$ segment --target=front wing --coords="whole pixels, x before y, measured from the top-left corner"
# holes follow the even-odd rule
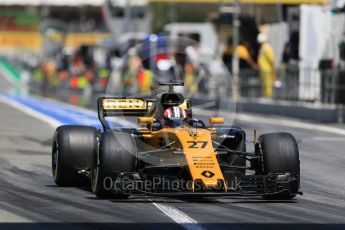
[[[152,189],[147,190],[138,188],[134,186],[122,186],[120,191],[127,194],[141,194],[174,197],[184,196],[193,197],[197,196],[202,197],[229,196],[262,196],[271,195],[288,194],[292,196],[297,195],[292,192],[294,187],[299,186],[298,178],[289,174],[271,174],[269,175],[251,175],[239,176],[234,179],[234,183],[228,187],[227,191],[204,190],[194,191],[194,192],[186,190],[164,190],[160,187],[156,187],[153,191]],[[131,184],[131,182],[136,181],[138,184],[138,175],[129,174],[121,173],[122,177],[126,179],[126,183]],[[119,188],[114,187],[114,193],[120,190]],[[298,192],[298,194],[302,195],[302,192]]]

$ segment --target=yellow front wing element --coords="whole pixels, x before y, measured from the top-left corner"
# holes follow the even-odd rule
[[[143,134],[144,142],[155,148],[160,148],[164,146],[168,146],[179,149],[183,152],[185,162],[193,182],[192,191],[197,188],[195,183],[200,181],[202,185],[208,189],[212,190],[213,189],[223,191],[227,191],[227,187],[217,159],[216,153],[213,147],[211,138],[212,132],[209,130],[184,127],[182,128],[165,128],[158,131],[150,132],[144,135]],[[181,162],[172,155],[161,156],[160,164],[172,164],[173,162],[180,164]],[[180,167],[184,167],[182,163]]]
[[[198,180],[208,189],[217,188],[221,188],[226,189],[224,178],[217,159],[216,154],[213,147],[211,137],[211,132],[207,130],[199,129],[189,129],[189,132],[180,132],[176,133],[180,140],[183,148],[188,165],[191,176],[194,182]]]
[[[217,159],[212,143],[211,135],[211,131],[203,129],[187,128],[188,127],[183,128],[169,128],[163,129],[157,132],[153,132],[149,138],[151,143],[151,141],[158,142],[158,139],[167,136],[171,139],[167,142],[175,142],[177,139],[181,145],[180,147],[184,154],[191,177],[193,181],[193,186],[197,181],[200,182],[208,189],[219,189],[225,191],[227,190],[224,178]]]

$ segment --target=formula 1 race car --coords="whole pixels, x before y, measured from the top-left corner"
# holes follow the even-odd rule
[[[93,193],[100,198],[126,198],[133,194],[143,194],[165,196],[262,196],[266,199],[291,199],[300,193],[300,170],[299,151],[296,141],[292,135],[287,133],[275,133],[265,134],[254,140],[255,152],[246,152],[246,134],[240,127],[224,126],[224,117],[209,117],[209,127],[203,121],[193,117],[191,100],[174,91],[174,86],[184,84],[175,82],[161,84],[169,87],[169,91],[147,98],[135,98],[99,97],[98,102],[98,115],[103,128],[103,132],[93,127],[70,125],[58,127],[54,135],[52,151],[52,169],[55,182],[58,186],[72,186],[91,185]],[[115,116],[137,117],[138,125],[134,128],[112,128],[106,118]]]

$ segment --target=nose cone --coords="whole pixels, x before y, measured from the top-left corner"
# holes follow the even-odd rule
[[[193,181],[200,181],[205,188],[210,189],[215,189],[219,187],[219,181],[224,182],[224,178],[217,159],[215,151],[213,147],[211,133],[208,129],[198,129],[196,132],[195,129],[186,130],[181,132],[176,132],[176,136],[177,135],[183,147],[183,151],[185,154],[186,160],[188,164],[188,168]]]

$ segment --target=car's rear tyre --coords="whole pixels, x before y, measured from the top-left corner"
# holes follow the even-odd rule
[[[91,174],[92,186],[92,190],[95,195],[99,198],[111,198],[115,199],[120,198],[128,198],[129,195],[124,193],[121,191],[114,191],[114,184],[120,172],[134,172],[136,169],[136,161],[137,151],[135,142],[133,138],[130,134],[119,132],[106,131],[102,134],[99,146],[99,150],[98,152],[95,166]]]
[[[97,133],[96,129],[92,127],[71,125],[61,126],[56,129],[53,140],[52,149],[52,172],[55,183],[59,186],[81,186],[90,185],[90,181],[85,176],[78,174],[78,171],[83,170],[89,170],[92,168],[96,152],[97,142]]]
[[[292,183],[290,187],[290,192],[274,195],[267,195],[263,197],[266,199],[284,199],[284,200],[293,198],[298,193],[300,184],[300,167],[299,152],[297,143],[295,139],[291,134],[287,133],[272,133],[261,135],[258,139],[258,143],[256,147],[256,151],[258,151],[260,155],[259,170],[260,174],[266,175],[271,173],[278,174],[283,174],[288,173],[292,175],[296,179],[295,183]]]

